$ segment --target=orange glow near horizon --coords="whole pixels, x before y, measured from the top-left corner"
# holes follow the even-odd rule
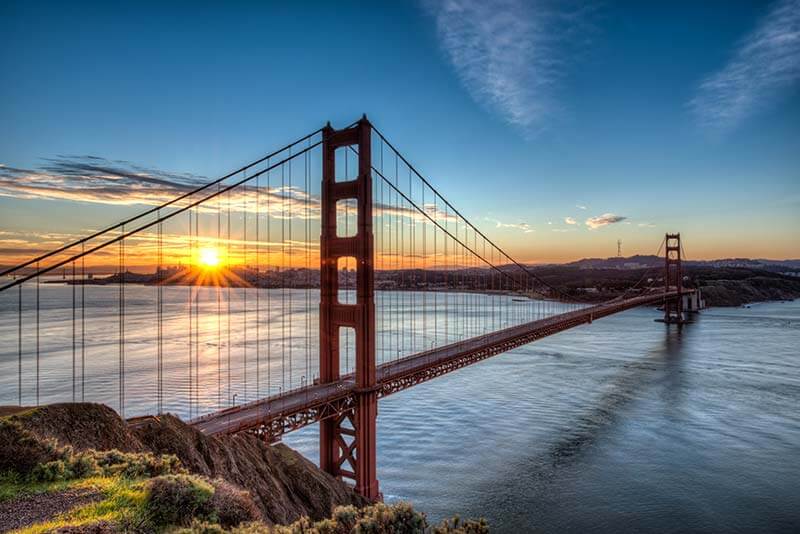
[[[123,251],[125,268],[131,272],[146,273],[162,268],[193,267],[207,276],[247,268],[264,271],[274,269],[319,268],[318,226],[303,228],[293,227],[292,239],[279,235],[280,223],[270,231],[257,234],[251,225],[245,237],[243,229],[234,227],[231,239],[222,239],[213,229],[188,238],[180,227],[160,234],[146,231],[126,239]],[[606,258],[615,254],[619,236],[626,242],[625,257],[637,254],[655,254],[659,240],[664,238],[659,229],[648,229],[646,234],[634,227],[621,226],[616,232],[601,230],[539,236],[535,239],[511,234],[497,240],[511,256],[526,264],[564,263],[584,258]],[[377,233],[374,251],[376,270],[409,269],[451,269],[459,267],[482,267],[484,263],[448,239],[446,249],[438,231],[436,239],[429,224],[424,233],[419,228],[400,237]],[[689,260],[707,260],[734,257],[781,259],[798,257],[797,241],[774,236],[768,240],[758,239],[754,229],[746,243],[736,243],[741,234],[722,238],[690,229],[683,233]],[[70,234],[32,236],[7,232],[10,236],[0,236],[0,265],[7,267],[22,263],[49,249],[54,249],[81,236]],[[93,274],[109,274],[118,271],[120,263],[120,245],[115,243],[58,268],[52,275],[71,275],[73,266],[79,276],[84,269]],[[40,268],[67,260],[82,249],[74,247],[41,262]],[[495,263],[506,263],[503,257],[487,247],[486,258]],[[101,244],[102,238],[85,243],[86,250]],[[484,253],[479,243],[478,252]]]

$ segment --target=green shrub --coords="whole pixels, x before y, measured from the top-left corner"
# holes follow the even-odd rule
[[[211,504],[214,488],[211,484],[198,477],[190,475],[163,475],[147,481],[144,508],[147,516],[154,526],[181,525],[190,525],[193,519],[216,521]]]
[[[107,451],[89,451],[88,453],[99,468],[99,474],[107,476],[119,475],[128,478],[154,477],[169,474],[180,474],[185,473],[181,466],[178,458],[173,455],[164,455],[156,456],[149,453],[125,453],[114,449]]]
[[[205,521],[194,520],[189,527],[173,531],[173,534],[224,534],[228,532],[217,523],[212,523]]]
[[[433,528],[433,534],[489,534],[489,529],[488,524],[485,519],[481,518],[477,520],[462,520],[459,516],[455,516],[452,520],[446,520]]]
[[[211,501],[211,506],[216,515],[219,522],[222,526],[227,528],[237,526],[242,523],[256,521],[262,517],[252,498],[248,492],[240,489],[221,479],[213,480],[214,492]]]
[[[360,515],[360,510],[354,506],[350,505],[346,506],[340,506],[335,508],[332,515],[332,519],[341,530],[343,532],[350,532],[355,525]]]
[[[36,465],[29,475],[31,479],[38,482],[51,482],[74,479],[74,474],[69,467],[69,463],[62,460],[55,460],[45,463]]]
[[[121,476],[129,478],[151,477],[184,472],[177,457],[173,455],[162,455],[158,456],[148,453],[126,453],[116,450],[100,451],[90,450],[77,452],[70,446],[59,446],[55,440],[40,438],[22,427],[19,422],[0,417],[0,473],[14,473],[31,482],[52,482],[92,476]]]
[[[99,469],[95,458],[90,454],[83,454],[73,457],[70,468],[76,479],[96,475]]]
[[[488,534],[489,530],[485,520],[462,520],[457,517],[432,528],[428,525],[424,514],[413,510],[410,504],[403,502],[390,505],[379,503],[359,509],[352,506],[342,506],[335,509],[331,518],[314,522],[307,517],[303,517],[291,524],[270,526],[260,522],[244,523],[228,530],[217,524],[195,520],[188,528],[176,531],[172,534],[333,534]]]
[[[94,476],[120,476],[133,479],[138,478],[146,478],[168,474],[179,474],[185,472],[176,456],[170,455],[155,456],[149,453],[123,453],[117,450],[103,451],[90,450],[85,452],[75,453],[71,447],[64,447],[55,450],[54,454],[58,459],[36,464],[27,474],[28,481],[37,482],[49,482]]]
[[[382,502],[362,509],[360,517],[351,531],[355,534],[375,534],[387,532],[399,534],[423,534],[428,525],[424,514],[414,511],[411,505],[407,503],[402,502],[392,505],[387,505]]]
[[[324,519],[314,524],[314,526],[319,534],[342,534],[350,531],[345,529],[338,523],[332,519]]]
[[[112,534],[119,531],[113,525],[106,521],[99,521],[99,522],[84,524],[85,525],[61,527],[55,530],[53,534]]]
[[[50,439],[40,439],[29,431],[24,429],[18,422],[9,420],[5,418],[0,418],[0,472],[14,472],[26,477],[37,465],[61,459],[61,455],[55,441]]]

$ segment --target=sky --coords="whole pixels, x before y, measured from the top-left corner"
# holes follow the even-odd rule
[[[665,232],[680,232],[689,259],[736,257],[800,258],[800,0],[679,2],[551,2],[516,0],[399,1],[395,2],[0,2],[0,258],[68,240],[146,208],[149,200],[119,174],[161,190],[214,179],[328,122],[339,128],[365,114],[471,222],[522,262],[558,262],[615,255],[621,239],[623,255],[654,254]]]

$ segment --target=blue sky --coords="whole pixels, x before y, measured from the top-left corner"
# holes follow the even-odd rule
[[[41,170],[45,160],[60,155],[90,155],[174,173],[216,177],[329,120],[343,126],[365,112],[466,216],[524,261],[558,261],[615,254],[620,237],[626,254],[654,253],[665,231],[681,231],[690,257],[800,257],[800,1],[744,2],[550,2],[454,0],[368,4],[352,2],[121,2],[3,2],[0,6],[0,125],[0,162],[6,169]],[[119,218],[120,209],[84,202],[17,198],[13,184],[23,175],[0,172],[0,227],[5,233],[93,228]]]

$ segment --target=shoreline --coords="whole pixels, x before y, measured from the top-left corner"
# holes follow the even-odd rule
[[[434,288],[430,289],[414,288],[376,288],[375,291],[394,292],[414,292],[479,294],[489,296],[509,296],[516,299],[529,300],[544,302],[566,302],[561,300],[544,297],[532,297],[518,292],[498,290],[494,291],[465,289],[461,288]],[[212,284],[170,283],[162,286],[167,287],[196,287],[211,288],[218,287],[228,289],[241,289],[245,288],[256,289],[278,290],[282,289],[299,290],[311,289],[319,290],[319,286],[311,285],[281,286],[260,286],[230,285],[220,286]],[[800,299],[800,294],[789,298],[783,297],[741,301],[736,303],[726,304],[707,302],[707,308],[737,308],[759,303],[778,302],[791,302]],[[120,284],[117,280],[96,279],[79,281],[75,280],[48,280],[41,282],[46,285],[81,286],[116,286]],[[609,299],[601,299],[580,301],[576,299],[573,303],[577,302],[588,305],[594,305],[609,301],[620,295],[609,295]],[[157,287],[159,284],[142,281],[131,281],[124,284],[130,286]],[[700,286],[705,295],[708,289],[717,286]]]

